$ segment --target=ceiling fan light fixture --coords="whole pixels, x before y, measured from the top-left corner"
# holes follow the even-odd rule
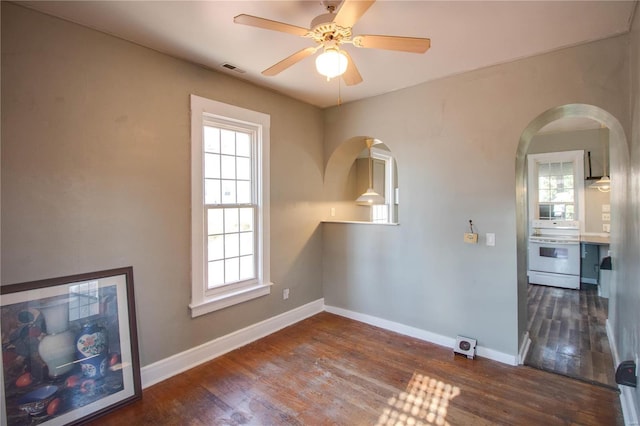
[[[348,60],[346,55],[334,47],[326,48],[325,51],[316,58],[316,70],[322,75],[327,77],[327,80],[342,75],[346,71],[348,64]]]

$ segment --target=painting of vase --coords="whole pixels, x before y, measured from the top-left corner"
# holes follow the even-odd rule
[[[43,315],[47,333],[41,341],[39,345],[38,351],[42,359],[47,365],[49,373],[49,377],[54,378],[60,377],[73,369],[75,357],[75,337],[73,332],[69,328],[69,319],[68,312],[69,298],[64,298],[51,301],[39,306],[39,310]]]

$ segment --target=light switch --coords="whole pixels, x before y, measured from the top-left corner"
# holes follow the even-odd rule
[[[487,233],[486,236],[486,245],[489,246],[495,246],[495,233]]]
[[[330,210],[330,213],[331,217],[335,217],[336,215],[336,210],[333,206]]]
[[[602,212],[605,213],[610,212],[610,204],[603,204],[602,207]]]
[[[602,221],[610,221],[610,213],[602,213]]]

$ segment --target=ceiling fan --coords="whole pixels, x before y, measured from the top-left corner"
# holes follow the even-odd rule
[[[321,2],[328,12],[313,18],[309,29],[263,18],[244,14],[240,14],[233,19],[235,23],[291,34],[312,39],[316,42],[316,46],[308,47],[297,52],[263,71],[264,76],[274,76],[323,48],[324,52],[316,58],[316,67],[319,73],[326,76],[328,80],[341,75],[348,86],[360,84],[363,80],[356,66],[347,51],[339,48],[344,44],[351,44],[359,48],[367,48],[391,50],[415,53],[424,53],[430,48],[430,39],[426,38],[379,35],[352,35],[352,27],[376,0],[352,0],[336,1],[326,0]]]

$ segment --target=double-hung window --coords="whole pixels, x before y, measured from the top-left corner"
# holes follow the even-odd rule
[[[193,317],[269,294],[270,290],[268,241],[269,231],[268,165],[270,116],[230,105],[191,95],[192,181],[192,300],[190,305]]]
[[[581,227],[584,222],[584,154],[582,150],[572,151],[556,152],[528,155],[528,176],[529,214],[531,220],[576,221],[580,221]]]

